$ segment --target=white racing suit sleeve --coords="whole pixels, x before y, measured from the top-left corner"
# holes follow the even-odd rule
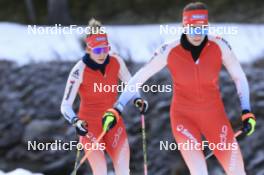
[[[117,60],[118,61],[120,66],[119,73],[118,75],[120,80],[124,83],[126,84],[124,85],[128,84],[129,80],[131,79],[131,75],[125,63],[121,57],[115,54],[114,56]],[[120,103],[116,103],[115,106],[119,111],[123,111],[124,106]],[[133,99],[140,98],[140,93],[139,92],[137,93],[133,96]]]
[[[82,83],[82,79],[85,66],[81,59],[72,69],[69,75],[66,86],[64,94],[61,105],[61,112],[66,120],[67,120],[71,123],[73,118],[77,116],[72,107],[74,101],[77,95],[79,88],[80,84]]]
[[[251,110],[250,103],[249,87],[247,79],[245,74],[240,64],[232,50],[229,44],[223,38],[221,41],[222,56],[223,64],[227,70],[233,80],[235,84],[238,96],[239,96],[241,107],[242,110]]]
[[[123,93],[122,93],[117,102],[116,105],[121,112],[122,112],[124,106],[138,93],[139,93],[139,88],[152,76],[164,68],[167,64],[167,57],[170,49],[168,48],[168,44],[164,44],[161,48],[157,50],[152,58],[149,63],[148,63],[142,68],[132,77],[128,83],[127,87]],[[120,110],[120,106],[122,107],[121,110]]]
[[[127,82],[131,79],[131,75],[126,65],[125,64],[125,63],[121,57],[115,54],[114,56],[117,60],[118,61],[120,66],[119,73],[118,75],[120,80],[125,83],[129,83]]]

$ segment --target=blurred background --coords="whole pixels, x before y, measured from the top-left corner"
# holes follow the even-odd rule
[[[1,85],[0,98],[0,174],[24,174],[39,173],[47,175],[62,175],[69,174],[73,168],[76,151],[27,151],[27,141],[34,141],[49,143],[59,140],[66,142],[76,139],[75,129],[69,126],[60,113],[60,105],[67,77],[72,67],[84,55],[84,47],[83,38],[86,36],[75,31],[71,34],[36,34],[28,33],[28,25],[47,28],[59,23],[63,26],[76,25],[83,27],[87,25],[90,18],[94,17],[102,22],[106,27],[112,49],[124,58],[132,75],[148,61],[156,48],[165,41],[176,39],[180,35],[161,35],[159,30],[160,24],[174,26],[180,26],[182,9],[186,4],[194,1],[182,0],[93,0],[81,0],[77,1],[69,0],[0,0],[0,81]],[[243,138],[239,141],[243,154],[248,175],[264,175],[264,142],[261,138],[264,131],[264,46],[263,42],[264,30],[264,2],[260,0],[232,0],[210,1],[204,1],[209,7],[209,19],[212,25],[219,26],[234,26],[238,28],[238,34],[233,36],[227,35],[222,36],[229,42],[242,65],[247,75],[250,85],[252,109],[257,118],[257,130],[251,137]],[[159,141],[175,142],[171,132],[169,117],[169,109],[171,97],[171,93],[144,93],[145,98],[150,102],[150,109],[146,117],[146,125],[149,166],[149,175],[189,175],[188,170],[178,151],[159,151]],[[130,105],[124,113],[124,118],[127,128],[131,150],[131,175],[143,175],[143,157],[142,150],[140,117],[137,111]],[[235,130],[241,127],[239,102],[234,85],[224,68],[221,73],[221,89],[227,112]],[[149,80],[146,84],[172,84],[168,71],[164,69]],[[212,157],[208,162],[209,175],[220,175],[224,174],[216,159]],[[91,174],[88,163],[80,169],[79,174]],[[109,159],[109,174],[113,174],[111,163]],[[78,102],[74,106],[77,111]]]

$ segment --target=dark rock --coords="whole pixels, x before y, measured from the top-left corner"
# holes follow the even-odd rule
[[[19,167],[47,174],[69,174],[72,170],[75,159],[76,151],[37,151],[27,150],[27,141],[36,141],[48,143],[58,140],[65,142],[69,142],[72,140],[77,140],[75,131],[63,118],[60,113],[60,104],[65,86],[66,79],[71,68],[74,64],[73,62],[54,62],[31,64],[20,67],[11,62],[4,61],[0,65],[1,74],[0,77],[1,86],[0,97],[1,114],[0,133],[0,168],[6,171]],[[149,92],[142,95],[149,101],[150,109],[146,116],[146,125],[148,152],[149,173],[152,175],[169,175],[188,174],[188,170],[178,151],[160,151],[160,141],[167,141],[170,143],[175,143],[171,130],[169,115],[169,109],[172,93],[153,93]],[[263,175],[264,153],[263,149],[264,143],[262,137],[264,130],[264,121],[263,117],[264,113],[264,69],[263,59],[250,65],[243,66],[249,80],[251,94],[252,108],[257,117],[257,131],[251,137],[247,137],[239,141],[245,161],[246,168],[250,175]],[[123,115],[129,136],[129,141],[131,149],[131,174],[142,174],[143,170],[143,160],[140,116],[137,110],[130,104],[125,110]],[[232,122],[235,129],[239,128],[241,123],[239,118],[241,113],[239,102],[234,84],[224,69],[220,75],[220,86],[227,113]],[[150,79],[147,84],[171,85],[171,79],[168,70],[165,69]],[[215,158],[211,158],[208,164],[210,174],[220,174],[222,170]],[[129,68],[134,73],[143,65],[128,62]],[[84,173],[90,170],[84,166],[79,173]],[[78,103],[76,103],[73,108],[77,111]]]

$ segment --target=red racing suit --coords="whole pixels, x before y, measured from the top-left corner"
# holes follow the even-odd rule
[[[76,96],[79,92],[80,100],[80,105],[78,114],[79,118],[86,121],[88,125],[88,137],[80,137],[80,142],[84,145],[91,145],[98,137],[102,132],[102,116],[107,109],[112,107],[117,98],[117,89],[113,87],[118,84],[118,80],[120,79],[124,82],[128,82],[131,76],[122,59],[116,55],[109,55],[109,63],[106,65],[104,74],[98,70],[93,69],[88,66],[81,60],[72,68],[67,83],[63,99],[61,106],[61,110],[65,118],[69,121],[71,121],[73,117],[77,116],[73,110],[72,106]],[[109,154],[113,162],[116,175],[129,175],[129,163],[130,155],[128,141],[125,126],[121,117],[116,125],[104,136],[100,143],[104,143],[106,152]],[[92,151],[88,158],[89,163],[92,169],[94,175],[107,175],[107,165],[104,153],[104,151],[98,149]]]
[[[190,171],[191,175],[208,175],[206,164],[205,157],[201,149],[184,149],[179,146],[185,143],[202,144],[201,134],[205,136],[209,144],[217,145],[221,144],[225,146],[219,149],[213,149],[214,154],[228,175],[245,175],[243,161],[239,147],[235,138],[232,128],[225,112],[219,89],[218,80],[219,75],[222,65],[224,65],[234,81],[240,100],[242,109],[250,109],[248,83],[245,75],[240,65],[228,44],[221,37],[208,36],[208,41],[202,50],[198,59],[195,63],[189,50],[184,49],[179,40],[164,44],[156,51],[151,61],[135,74],[135,76],[129,81],[128,86],[134,86],[138,83],[142,84],[153,75],[165,67],[169,69],[173,82],[173,95],[170,110],[171,127],[180,151]],[[118,101],[118,106],[125,106],[126,104],[134,94],[134,92],[125,91],[120,97]]]

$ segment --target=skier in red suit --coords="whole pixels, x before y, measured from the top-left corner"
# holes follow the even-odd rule
[[[215,145],[219,144],[226,145],[221,149],[214,149],[213,152],[225,171],[227,175],[246,175],[244,165],[240,149],[234,136],[234,132],[226,114],[218,85],[219,75],[222,65],[226,68],[235,83],[238,95],[240,99],[242,112],[243,129],[248,135],[253,134],[256,122],[254,115],[251,113],[248,82],[246,77],[236,57],[228,43],[222,38],[208,35],[208,28],[202,26],[208,25],[208,11],[205,4],[197,2],[188,4],[183,11],[183,26],[186,27],[186,33],[182,34],[180,39],[162,45],[155,53],[151,61],[135,74],[129,82],[128,86],[134,86],[139,83],[143,84],[152,76],[165,67],[169,69],[173,82],[173,95],[170,110],[170,116],[171,126],[176,142],[180,145],[188,142],[198,144],[202,143],[201,135],[204,135],[208,142]],[[198,149],[192,149],[186,150],[180,147],[178,147],[190,171],[191,175],[208,175],[205,157],[202,150]],[[130,99],[134,96],[136,92],[128,91],[123,92],[113,109],[121,111]],[[146,110],[146,101],[142,100],[139,105],[140,109]],[[228,145],[234,145],[230,148],[227,148]]]
[[[112,107],[117,98],[117,89],[112,89],[110,92],[100,91],[94,87],[97,85],[107,86],[118,85],[119,79],[124,82],[128,82],[131,76],[122,58],[115,54],[109,54],[110,48],[106,34],[89,34],[86,39],[86,53],[81,60],[78,61],[72,69],[67,82],[63,99],[61,105],[61,111],[65,118],[76,128],[77,132],[80,136],[80,142],[84,145],[94,143],[105,127],[101,117],[108,108]],[[100,142],[105,144],[106,151],[94,150],[88,155],[88,160],[94,175],[107,175],[107,164],[105,156],[105,151],[107,152],[112,159],[116,175],[129,175],[129,166],[130,154],[127,136],[126,129],[121,117],[118,113],[114,113],[118,120],[114,119],[108,124],[111,129],[106,134]],[[78,114],[74,113],[72,105],[78,93],[80,97],[80,105]],[[93,21],[90,27],[101,28],[97,21]],[[107,117],[111,119],[112,115]],[[88,147],[85,151],[90,149]]]

